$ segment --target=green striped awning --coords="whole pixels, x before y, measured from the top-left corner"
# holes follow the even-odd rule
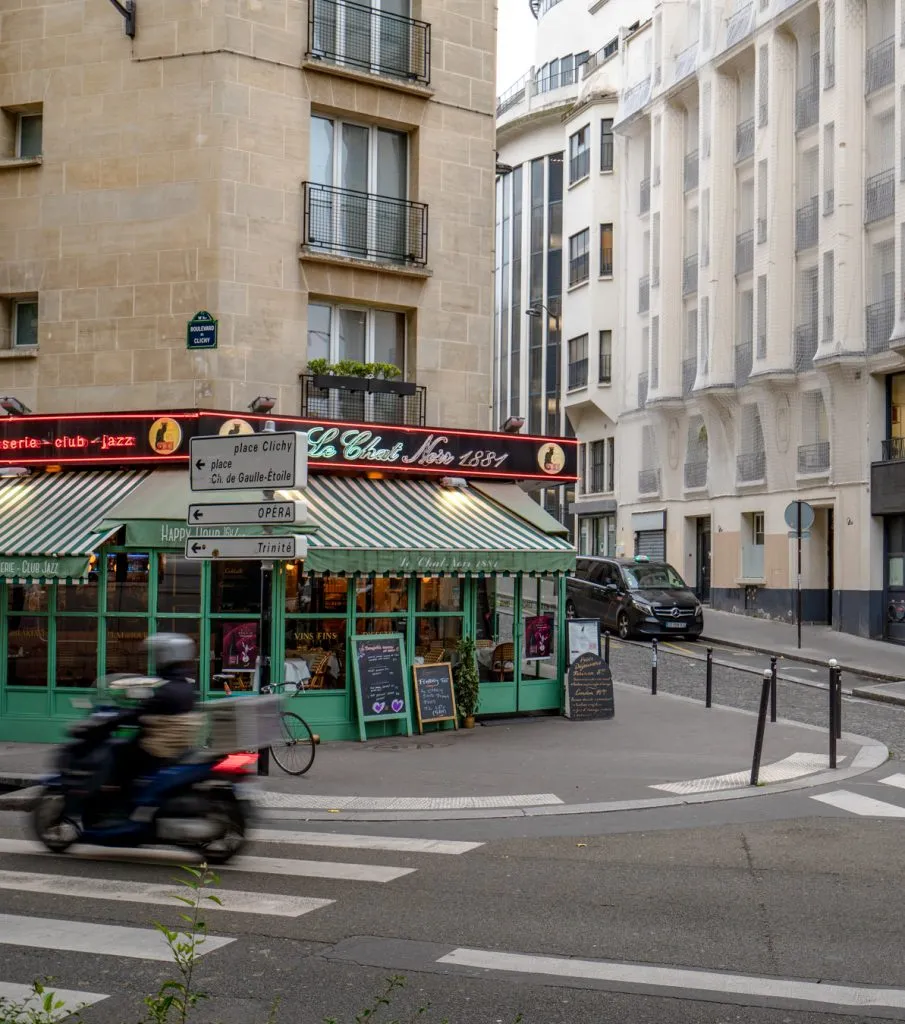
[[[100,523],[109,509],[139,484],[148,474],[147,470],[129,471],[44,473],[0,479],[0,577],[8,580],[77,579],[86,575],[89,557],[113,531],[110,526],[101,529]]]
[[[470,488],[448,490],[433,481],[384,480],[312,475],[305,495],[316,532],[308,537],[309,552],[304,567],[313,572],[394,573],[526,572],[530,573],[565,572],[575,568],[575,548],[564,538],[547,534],[498,503]]]

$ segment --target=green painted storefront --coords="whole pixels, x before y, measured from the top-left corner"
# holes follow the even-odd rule
[[[460,636],[476,639],[481,677],[480,715],[560,709],[562,700],[565,578],[576,557],[560,526],[514,483],[471,483],[463,489],[448,489],[433,481],[318,474],[309,478],[309,554],[304,563],[278,563],[264,577],[272,601],[271,642],[274,678],[305,679],[305,690],[296,698],[300,712],[325,739],[357,738],[355,703],[351,689],[350,638],[355,633],[402,632],[408,663],[451,659]],[[193,636],[198,646],[197,676],[202,699],[251,686],[261,626],[262,569],[258,562],[194,562],[183,557],[187,537],[204,534],[185,525],[189,494],[186,470],[173,469],[39,473],[0,482],[0,740],[58,740],[67,721],[80,715],[92,681],[107,672],[147,670],[141,642],[152,631],[179,631]],[[551,615],[553,644],[527,649],[526,626]],[[207,499],[227,503],[240,496],[227,492]]]

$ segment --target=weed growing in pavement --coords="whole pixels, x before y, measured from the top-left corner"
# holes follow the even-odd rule
[[[83,1024],[79,1011],[83,1006],[67,1010],[64,1001],[58,998],[55,992],[46,989],[46,984],[53,979],[45,978],[43,982],[36,980],[32,983],[32,993],[23,1003],[15,1003],[4,997],[0,997],[0,1024],[56,1024],[65,1020],[70,1024]]]

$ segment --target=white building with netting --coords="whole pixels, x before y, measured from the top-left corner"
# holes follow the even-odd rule
[[[640,456],[618,462],[619,538],[629,553],[659,530],[666,556],[717,608],[794,620],[798,580],[796,547],[783,516],[788,503],[802,498],[815,508],[815,521],[803,545],[801,584],[805,620],[864,635],[905,641],[905,320],[902,315],[905,177],[901,127],[905,104],[905,5],[889,0],[759,0],[750,2],[659,0],[650,19],[626,40],[618,55],[624,84],[614,129],[626,148],[619,181],[625,229],[619,233],[615,261],[623,268],[620,334],[624,337],[625,367],[620,446]]]

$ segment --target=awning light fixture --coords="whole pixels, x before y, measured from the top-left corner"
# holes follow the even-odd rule
[[[250,411],[255,414],[262,414],[269,413],[274,407],[276,402],[276,398],[271,396],[257,396],[249,405]]]
[[[22,477],[29,474],[29,469],[25,467],[13,466],[6,467],[0,467],[0,478]]]
[[[440,479],[440,483],[443,488],[450,490],[464,490],[468,486],[466,478],[458,477],[447,476]]]
[[[32,411],[20,400],[13,396],[0,397],[0,406],[9,416],[26,415]]]
[[[502,432],[510,434],[518,434],[524,426],[526,420],[522,417],[514,416],[509,416],[502,425],[501,430]]]

